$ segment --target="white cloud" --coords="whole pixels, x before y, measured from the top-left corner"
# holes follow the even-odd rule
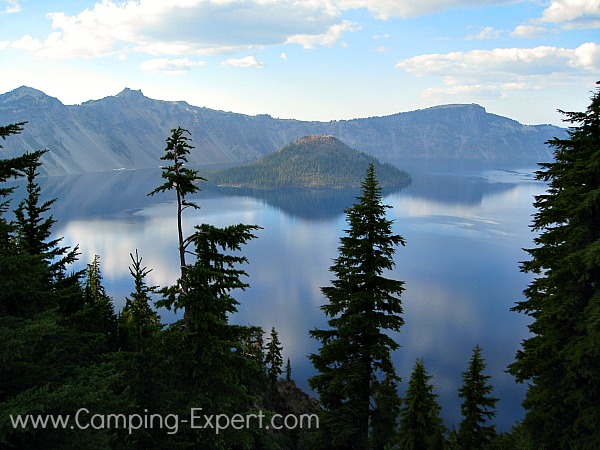
[[[0,14],[9,14],[21,12],[20,0],[0,0]],[[2,7],[3,4],[5,4],[3,8]]]
[[[287,55],[286,53],[281,53],[280,56],[281,59],[285,61],[287,61],[288,60]]]
[[[409,18],[413,18],[452,8],[467,7],[479,7],[489,5],[509,4],[516,2],[513,0],[332,0],[333,4],[343,10],[366,8],[376,16],[382,19],[389,19],[390,17]]]
[[[142,70],[150,72],[162,72],[175,75],[181,75],[189,72],[191,68],[206,65],[205,61],[192,61],[187,58],[175,59],[158,58],[143,62],[140,66]]]
[[[388,49],[384,46],[380,46],[375,49],[375,52],[382,53],[386,52],[387,50]]]
[[[48,14],[54,31],[43,39],[25,36],[15,43],[15,47],[34,51],[38,56],[59,58],[80,57],[95,57],[134,51],[157,55],[177,55],[222,54],[297,41],[306,47],[321,45],[331,45],[345,31],[355,30],[348,23],[340,20],[338,13],[327,0],[176,0],[168,2],[161,0],[128,0],[124,2],[113,0],[105,0],[73,16],[60,11]]]
[[[362,29],[359,25],[350,21],[344,20],[341,22],[330,26],[327,32],[319,35],[299,34],[292,36],[287,39],[287,43],[292,43],[301,45],[308,50],[320,45],[325,46],[329,46],[333,45],[340,40],[341,37],[344,32],[353,32]]]
[[[249,56],[239,59],[227,59],[220,64],[226,66],[234,67],[249,68],[253,67],[256,68],[260,68],[264,67],[264,62],[259,61],[253,56]]]
[[[519,25],[511,32],[511,36],[518,38],[534,38],[546,36],[554,32],[545,27],[530,25]]]
[[[560,23],[566,28],[600,28],[600,0],[553,0],[548,7],[543,13],[541,20],[543,22],[556,23]]]
[[[432,75],[455,76],[467,78],[486,76],[529,75],[536,75],[560,72],[571,72],[575,69],[582,69],[588,71],[598,70],[600,66],[600,45],[593,43],[586,43],[575,49],[569,49],[546,46],[531,48],[499,48],[491,50],[475,50],[468,52],[454,52],[446,54],[431,54],[417,56],[399,61],[395,66],[417,76]]]
[[[499,48],[491,50],[476,50],[468,52],[454,52],[446,54],[433,54],[417,56],[399,61],[396,66],[416,76],[441,76],[445,88],[427,88],[422,95],[426,97],[433,97],[443,95],[456,96],[467,95],[482,95],[503,96],[509,91],[519,89],[541,89],[541,86],[555,82],[576,82],[600,70],[600,45],[593,43],[585,43],[574,49],[543,46],[532,48]]]
[[[494,29],[493,27],[487,26],[482,29],[479,33],[472,35],[468,35],[465,40],[485,40],[498,38],[502,35],[503,31]]]

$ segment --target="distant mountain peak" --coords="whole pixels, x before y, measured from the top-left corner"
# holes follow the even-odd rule
[[[137,97],[141,96],[143,97],[144,95],[141,90],[141,89],[136,90],[125,87],[121,92],[117,94],[117,97],[133,96],[137,96]]]
[[[21,86],[17,88],[5,94],[5,95],[9,96],[13,98],[29,97],[36,98],[48,98],[49,96],[43,92],[39,90],[26,86]]]
[[[19,105],[16,110],[17,112],[30,107],[55,108],[62,108],[65,106],[57,98],[50,96],[39,90],[26,86],[21,86],[13,90],[4,94],[0,95],[0,104],[4,103],[13,105],[13,109],[17,103]],[[24,120],[26,121],[30,118],[26,118]]]
[[[482,106],[478,104],[474,103],[469,103],[471,104],[452,104],[440,105],[427,108],[423,109],[426,110],[433,110],[450,109],[467,108],[481,110],[482,112],[486,112],[486,109]]]

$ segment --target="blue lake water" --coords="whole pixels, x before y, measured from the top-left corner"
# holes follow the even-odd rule
[[[528,335],[527,318],[510,310],[532,277],[519,271],[519,262],[528,258],[522,248],[532,247],[533,234],[530,230],[533,197],[545,191],[545,185],[533,179],[534,164],[518,166],[409,162],[398,162],[414,176],[412,185],[400,191],[385,192],[384,202],[392,207],[388,217],[395,220],[394,231],[404,237],[407,245],[396,250],[396,268],[388,276],[405,281],[403,298],[405,326],[394,337],[402,347],[393,355],[397,371],[402,378],[402,394],[416,359],[422,357],[438,395],[446,425],[452,427],[460,422],[460,401],[457,395],[474,346],[481,345],[498,402],[496,423],[499,430],[506,430],[524,415],[520,405],[526,389],[505,372],[521,342]],[[317,351],[319,345],[308,336],[308,329],[326,326],[326,319],[319,307],[326,301],[319,288],[328,285],[332,276],[329,269],[346,226],[343,210],[353,204],[358,191],[291,191],[261,192],[205,189],[195,199],[202,209],[188,212],[185,219],[188,232],[199,222],[223,226],[242,222],[263,227],[243,251],[251,263],[246,266],[251,287],[235,296],[240,302],[239,312],[230,318],[233,323],[260,325],[267,333],[275,325],[284,347],[284,358],[290,357],[294,378],[299,386],[309,391],[306,379],[315,372],[306,355]],[[80,244],[80,268],[92,260],[94,254],[100,255],[105,286],[118,311],[133,288],[128,269],[131,252],[138,250],[150,272],[148,283],[161,286],[173,284],[178,275],[178,265],[174,199],[169,193],[151,198],[145,195],[161,182],[158,170],[116,172],[44,179],[45,196],[59,198],[52,211],[58,222],[53,230],[69,245]],[[173,321],[172,312],[160,311],[164,322]]]

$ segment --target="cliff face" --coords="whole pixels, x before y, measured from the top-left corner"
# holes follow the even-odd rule
[[[355,148],[385,160],[400,158],[437,158],[548,161],[552,153],[545,143],[549,138],[565,136],[565,130],[550,125],[528,126],[506,118],[488,113],[479,105],[449,105],[389,116],[330,122],[313,122],[275,119],[267,115],[249,116],[192,106],[182,101],[167,102],[147,98],[141,92],[127,89],[116,95],[78,105],[64,105],[60,101],[32,88],[22,87],[0,96],[0,124],[28,121],[23,133],[7,141],[1,157],[9,157],[27,150],[48,149],[43,166],[46,173],[53,175],[137,168],[158,167],[170,129],[180,126],[190,130],[195,148],[190,157],[191,164],[208,164],[252,161],[305,135],[332,135]]]

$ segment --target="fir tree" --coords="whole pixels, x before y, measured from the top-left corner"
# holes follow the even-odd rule
[[[372,431],[372,439],[371,448],[375,450],[380,450],[389,449],[391,444],[398,441],[398,419],[401,409],[401,398],[397,395],[398,383],[398,378],[387,376],[382,381],[374,380],[373,385],[373,402],[375,406],[372,413]]]
[[[159,332],[162,327],[158,313],[154,311],[150,305],[151,299],[149,295],[156,291],[156,286],[147,286],[145,278],[152,270],[142,266],[142,260],[136,249],[135,257],[131,254],[132,265],[129,269],[130,273],[134,280],[135,291],[127,298],[120,318],[128,338],[128,343],[130,347],[144,355],[149,338]]]
[[[241,224],[220,228],[204,224],[195,227],[195,232],[188,240],[194,244],[196,261],[188,267],[184,280],[185,294],[175,287],[168,289],[166,297],[156,304],[167,308],[184,309],[187,313],[186,326],[181,328],[182,322],[172,325],[172,336],[177,344],[173,349],[173,357],[177,364],[173,371],[174,379],[170,382],[184,398],[177,404],[182,414],[189,413],[189,408],[202,404],[203,414],[217,414],[238,413],[252,407],[252,396],[257,394],[264,379],[264,366],[254,359],[243,355],[242,342],[257,329],[229,324],[229,316],[237,311],[238,301],[230,294],[237,289],[245,289],[249,285],[241,279],[248,274],[238,266],[247,262],[247,257],[236,254],[246,242],[255,237],[252,232],[259,227]],[[189,430],[194,435],[182,438],[201,440],[206,448],[228,448],[234,445],[231,440],[239,439],[239,444],[254,435],[251,429],[246,435],[238,430],[221,433],[217,436],[209,430]]]
[[[27,195],[14,211],[16,220],[9,223],[2,216],[9,204],[9,200],[4,200],[0,209],[0,270],[3,279],[0,283],[0,312],[20,316],[30,316],[43,310],[70,303],[78,294],[79,273],[66,276],[66,267],[77,259],[77,250],[58,246],[62,238],[51,239],[52,227],[56,221],[48,213],[55,199],[40,203],[41,189],[36,182],[38,168],[41,164],[39,160],[47,151],[39,151],[11,160],[1,160],[0,181],[6,181],[7,176],[22,176],[27,178],[26,191]],[[1,188],[0,196],[11,195],[13,188]],[[10,132],[20,131],[22,127],[11,127]]]
[[[400,346],[383,331],[398,331],[403,324],[400,295],[403,290],[403,282],[383,277],[385,271],[394,268],[393,254],[397,245],[405,243],[401,236],[392,233],[392,221],[385,218],[386,205],[382,205],[382,198],[372,163],[362,184],[362,194],[357,198],[358,202],[346,211],[349,228],[340,240],[339,255],[330,269],[337,277],[330,286],[321,289],[329,302],[321,307],[329,319],[328,324],[331,328],[326,330],[316,329],[310,331],[311,336],[322,343],[319,353],[309,356],[318,373],[309,380],[310,387],[318,391],[324,410],[322,424],[324,445],[330,448],[369,448],[372,439],[369,430],[375,427],[372,404],[375,382],[380,379],[387,379],[387,384],[399,382],[391,358],[391,352]],[[387,395],[398,396],[393,390],[386,390]],[[380,394],[379,403],[384,402]]]
[[[41,157],[44,151],[38,151],[31,153],[27,153],[18,157],[6,159],[0,159],[0,185],[12,178],[19,178],[23,176],[23,172],[25,168],[30,166]],[[6,247],[10,230],[9,224],[3,216],[9,210],[10,196],[14,191],[15,187],[10,187],[0,186],[0,246],[0,250]],[[26,122],[11,124],[4,126],[0,126],[0,136],[3,140],[12,135],[20,134],[23,130]],[[0,145],[0,149],[2,149],[3,145]]]
[[[485,424],[496,416],[495,405],[499,399],[489,396],[494,387],[487,383],[491,377],[483,374],[485,364],[481,354],[481,349],[478,345],[474,348],[468,369],[462,374],[463,385],[459,390],[459,397],[463,399],[461,406],[461,413],[463,417],[458,432],[458,443],[460,449],[482,449],[496,436],[494,424]]]
[[[282,373],[283,359],[281,353],[283,347],[281,346],[276,329],[272,326],[271,334],[266,347],[265,362],[267,366],[267,372],[271,385],[272,390],[275,386],[278,378]]]
[[[178,247],[180,263],[181,276],[181,280],[185,280],[185,273],[187,268],[186,259],[186,249],[189,243],[184,239],[182,213],[187,207],[200,208],[197,204],[188,200],[188,196],[201,191],[196,182],[206,180],[200,176],[196,170],[190,169],[184,166],[188,163],[187,156],[194,147],[189,143],[192,139],[185,135],[190,135],[188,130],[179,127],[171,130],[171,135],[167,140],[167,145],[165,149],[165,154],[160,160],[171,161],[171,164],[163,168],[162,177],[166,180],[164,184],[158,187],[147,195],[153,195],[160,192],[174,190],[176,194],[177,206],[177,217]]]
[[[41,164],[37,157],[30,165],[24,168],[23,172],[27,179],[27,196],[19,205],[15,211],[17,230],[17,238],[20,250],[30,255],[40,256],[45,262],[49,270],[50,279],[54,281],[64,276],[67,266],[76,261],[78,254],[78,247],[71,249],[64,247],[58,247],[63,238],[51,239],[51,230],[56,221],[51,214],[44,216],[50,212],[50,207],[55,203],[56,199],[48,200],[40,204],[41,189],[36,182],[38,174],[37,169]],[[40,157],[45,153],[41,152]]]
[[[264,364],[264,332],[262,328],[258,327],[249,327],[247,336],[243,339],[242,346],[242,355],[247,358],[252,359],[259,363],[262,367]]]
[[[437,450],[443,448],[444,444],[443,434],[445,429],[439,415],[441,409],[437,401],[437,395],[433,393],[433,385],[429,383],[431,376],[426,373],[423,359],[418,359],[415,364],[408,385],[406,396],[401,410],[400,433],[400,449],[405,450]]]
[[[526,299],[517,303],[513,309],[534,318],[529,328],[532,334],[523,343],[510,370],[520,382],[528,382],[529,387],[523,404],[527,411],[523,425],[532,437],[537,448],[595,448],[600,440],[600,260],[600,130],[600,87],[592,97],[591,103],[585,112],[563,112],[571,125],[567,139],[554,139],[548,142],[555,149],[553,162],[541,164],[535,178],[548,183],[549,187],[546,193],[536,197],[534,204],[538,211],[534,216],[532,229],[540,234],[534,240],[537,247],[527,250],[532,259],[522,264],[522,271],[535,273],[536,277],[525,291]]]
[[[83,300],[83,306],[77,314],[77,321],[82,331],[94,333],[101,337],[102,341],[98,343],[98,353],[107,352],[115,349],[117,344],[118,332],[117,318],[115,314],[111,298],[106,294],[104,286],[102,284],[102,277],[100,265],[100,255],[95,255],[93,261],[87,265],[83,286],[84,299]]]
[[[23,258],[19,253],[15,236],[16,224],[5,217],[10,208],[11,196],[15,190],[14,186],[8,187],[4,184],[11,178],[19,178],[23,176],[23,172],[42,152],[36,152],[36,154],[27,154],[14,158],[0,159],[0,275],[0,315],[25,315],[38,311],[38,305],[30,309],[31,303],[39,303],[36,292],[40,289],[39,280],[29,283],[24,283],[23,276],[30,271],[35,272],[39,261]],[[26,122],[21,122],[0,127],[0,137],[5,141],[9,136],[20,134]],[[32,295],[22,290],[32,290]],[[0,150],[4,147],[0,144]]]
[[[292,370],[290,360],[288,357],[285,371],[285,380],[289,382],[292,381]]]

